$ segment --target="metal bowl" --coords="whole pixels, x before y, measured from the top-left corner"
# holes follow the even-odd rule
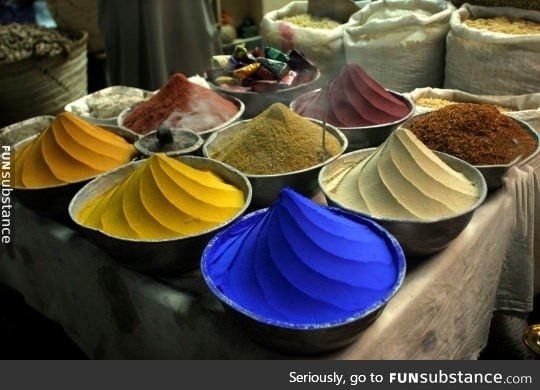
[[[424,221],[373,217],[368,214],[357,211],[344,206],[334,199],[332,191],[328,186],[332,177],[365,158],[374,152],[375,148],[370,148],[347,153],[321,169],[319,176],[319,184],[327,200],[329,205],[339,207],[372,219],[388,230],[399,242],[408,258],[424,257],[440,251],[448,246],[467,226],[475,211],[484,201],[487,195],[487,185],[485,179],[478,169],[466,162],[455,157],[439,152],[434,153],[451,167],[465,175],[478,188],[479,198],[469,209],[459,214],[430,221]]]
[[[70,220],[68,213],[68,205],[72,198],[83,185],[93,179],[95,175],[75,182],[67,183],[51,186],[35,188],[29,188],[13,186],[13,194],[23,205],[41,215],[58,220],[62,222],[69,222]],[[134,143],[139,137],[130,132],[125,131],[117,126],[101,125],[101,127],[121,136],[129,142]],[[44,127],[40,129],[36,128],[36,132],[23,140],[18,142],[13,146],[12,151],[13,155],[22,147],[36,138]],[[54,119],[53,116],[50,120]]]
[[[349,143],[347,151],[348,152],[356,150],[378,146],[383,143],[394,130],[402,123],[411,117],[415,111],[415,105],[411,98],[404,94],[389,90],[386,90],[390,93],[407,104],[410,110],[406,116],[398,120],[391,122],[368,126],[350,127],[338,127],[346,136]],[[296,112],[296,107],[300,99],[319,93],[320,89],[311,91],[299,96],[290,103],[290,109]]]
[[[0,129],[0,144],[12,147],[19,142],[23,141],[28,138],[38,134],[50,124],[54,118],[54,116],[44,115],[30,118],[7,126]]]
[[[259,114],[275,102],[280,102],[288,106],[296,97],[314,88],[321,76],[321,72],[317,70],[313,79],[308,82],[304,83],[288,88],[279,89],[275,91],[269,92],[239,91],[221,87],[212,83],[209,83],[212,89],[226,95],[231,96],[240,100],[245,104],[244,118],[251,118]]]
[[[474,165],[483,175],[487,184],[488,193],[502,187],[503,182],[503,178],[506,173],[512,166],[517,165],[524,164],[536,156],[537,156],[540,151],[540,136],[531,125],[524,121],[508,115],[513,120],[529,133],[532,138],[536,141],[536,149],[528,156],[517,158],[508,164],[490,165]],[[418,114],[411,117],[401,124],[399,127],[407,128],[411,121],[420,116],[429,115],[429,111],[424,113]]]
[[[129,164],[99,176],[80,189],[69,204],[69,215],[73,222],[80,227],[86,236],[123,265],[137,271],[157,275],[165,275],[169,276],[191,270],[199,266],[200,262],[200,257],[205,246],[215,233],[222,229],[244,213],[251,201],[251,187],[249,182],[242,173],[233,168],[214,160],[196,156],[178,156],[174,158],[197,169],[209,170],[217,174],[227,182],[238,187],[245,195],[245,206],[240,209],[235,217],[199,234],[169,239],[155,240],[141,240],[121,238],[109,234],[103,231],[83,225],[79,222],[77,217],[84,206],[91,200],[107,191],[113,186],[121,182],[144,161],[134,161]]]
[[[222,97],[234,103],[238,108],[238,110],[235,115],[230,118],[226,121],[215,127],[202,131],[196,131],[197,135],[198,134],[204,139],[208,138],[211,134],[224,128],[239,120],[244,113],[245,109],[245,105],[241,100],[231,96],[223,95],[222,93]],[[124,121],[128,113],[132,110],[134,106],[131,106],[120,113],[117,120],[117,125],[122,128],[132,132],[135,132],[124,125]],[[153,129],[148,132],[144,134],[157,130],[158,129]],[[180,127],[175,129],[181,129]]]
[[[493,191],[501,187],[503,183],[503,178],[506,173],[512,166],[525,164],[532,159],[537,156],[540,151],[540,134],[536,132],[532,126],[526,122],[515,118],[513,118],[521,127],[527,131],[536,142],[536,148],[530,155],[523,158],[518,158],[506,165],[475,165],[477,167],[484,177],[487,183],[488,191]]]
[[[388,289],[387,295],[363,310],[359,311],[347,319],[338,319],[328,322],[314,322],[309,324],[287,323],[270,318],[260,313],[247,309],[223,292],[219,287],[219,282],[213,279],[210,270],[213,257],[234,238],[235,232],[241,231],[252,226],[253,222],[261,218],[270,209],[259,209],[237,220],[225,230],[217,234],[209,243],[205,249],[201,261],[201,273],[212,293],[222,304],[226,313],[232,321],[237,323],[247,337],[266,347],[286,354],[303,355],[314,355],[339,349],[352,343],[360,336],[361,332],[371,325],[380,315],[388,302],[396,293],[404,281],[406,270],[406,261],[403,251],[396,239],[385,229],[373,221],[357,214],[338,208],[329,207],[337,214],[350,220],[363,225],[375,232],[386,241],[388,247],[392,253],[397,272],[396,282]]]
[[[159,142],[158,134],[157,130],[148,133],[135,142],[134,145],[137,150],[145,156],[149,157],[152,154],[161,152],[171,157],[182,155],[198,155],[202,154],[201,148],[204,143],[204,139],[197,133],[189,129],[171,129],[171,135],[173,139],[172,143],[161,146]],[[184,139],[184,144],[180,145],[174,141]]]
[[[92,115],[92,99],[107,98],[113,98],[116,96],[127,96],[135,98],[133,99],[145,100],[152,96],[155,92],[128,86],[110,86],[82,97],[74,101],[67,104],[63,109],[80,117],[89,122],[99,125],[117,125],[117,119],[120,112],[114,115],[104,117]],[[120,110],[123,111],[127,106]]]
[[[339,153],[314,166],[300,170],[277,174],[261,175],[250,174],[244,173],[249,180],[253,190],[252,209],[266,207],[273,203],[277,198],[284,187],[289,187],[310,199],[320,191],[317,180],[319,171],[323,166],[338,158],[346,149],[348,145],[347,137],[338,129],[330,125],[327,125],[327,131],[338,139],[341,145],[341,149]],[[203,155],[211,159],[212,150],[219,150],[224,142],[226,143],[231,136],[245,125],[249,120],[240,121],[221,130],[213,134],[208,138],[203,146]],[[322,125],[319,120],[309,119],[314,123]]]

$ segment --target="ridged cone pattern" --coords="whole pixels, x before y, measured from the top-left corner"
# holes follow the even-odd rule
[[[374,80],[361,68],[356,64],[346,64],[340,71],[336,77],[330,83],[327,89],[322,89],[316,93],[304,95],[298,98],[296,102],[295,111],[305,117],[324,120],[326,115],[327,122],[337,127],[355,127],[370,126],[395,122],[407,116],[411,110],[406,103],[395,96]]]
[[[200,170],[158,152],[140,165],[120,183],[90,201],[82,207],[78,217],[79,222],[84,225],[98,229],[118,238],[150,240],[167,239],[198,234],[213,228],[233,218],[245,204],[245,194],[236,187],[225,182],[220,176],[209,170]]]
[[[16,187],[37,188],[54,186],[88,179],[128,163],[137,153],[133,145],[120,136],[87,122],[68,112],[62,112],[40,134],[37,138],[25,145],[15,153],[14,160],[15,178],[14,182]]]
[[[303,325],[344,321],[384,300],[398,279],[398,268],[387,240],[368,226],[338,214],[323,206],[319,205],[289,189],[285,188],[276,202],[249,225],[238,229],[231,228],[227,233],[227,238],[220,247],[216,249],[207,266],[210,277],[223,294],[246,310],[270,321]]]
[[[414,220],[433,220],[462,213],[470,209],[479,199],[479,191],[475,184],[461,173],[453,169],[430,150],[408,129],[400,128],[395,131],[375,152],[354,166],[330,189],[336,201],[345,207],[379,218]]]

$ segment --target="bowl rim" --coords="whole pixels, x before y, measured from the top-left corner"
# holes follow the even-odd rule
[[[399,98],[406,103],[409,108],[409,112],[404,117],[391,122],[387,122],[383,123],[365,126],[354,126],[350,127],[338,126],[334,126],[345,131],[358,131],[376,129],[384,127],[393,126],[398,125],[412,117],[416,111],[416,107],[414,102],[407,93],[402,93],[392,90],[384,88],[386,91]],[[303,97],[312,95],[316,93],[320,92],[321,88],[319,88],[314,90],[304,93],[298,96],[292,100],[289,106],[291,110],[300,115],[295,109],[295,107],[300,99]]]
[[[207,129],[202,131],[197,131],[184,127],[171,127],[171,129],[188,129],[194,131],[202,137],[204,137],[232,124],[239,120],[245,112],[245,104],[239,99],[233,96],[225,95],[221,93],[214,91],[224,98],[230,101],[238,107],[238,111],[231,117],[224,122],[212,128]],[[117,126],[137,134],[140,136],[143,136],[158,129],[153,129],[148,132],[144,133],[137,133],[133,130],[123,124],[124,120],[126,116],[133,108],[137,103],[126,108],[118,115],[116,123],[117,123]]]
[[[507,164],[498,164],[488,165],[484,164],[480,165],[473,165],[476,167],[481,169],[498,168],[503,168],[508,169],[516,165],[521,165],[526,163],[533,159],[540,151],[540,133],[536,132],[530,123],[524,120],[515,117],[511,115],[506,115],[518,123],[521,127],[527,131],[536,142],[536,147],[526,158],[521,158],[515,162],[511,162]]]
[[[87,113],[79,114],[73,111],[73,107],[86,103],[88,99],[96,95],[110,96],[111,95],[130,95],[131,93],[140,92],[143,96],[142,100],[145,100],[155,94],[155,91],[152,91],[135,87],[120,85],[112,85],[93,92],[74,100],[64,106],[64,111],[67,111],[84,119],[96,121],[101,121],[116,122],[118,115],[110,117],[101,118],[93,116]],[[117,90],[121,90],[118,93]]]
[[[177,160],[210,160],[212,164],[217,164],[228,170],[239,178],[244,184],[247,192],[242,191],[244,194],[245,200],[243,205],[233,217],[211,228],[195,234],[162,239],[138,239],[115,236],[103,230],[92,227],[82,224],[74,214],[76,208],[80,209],[83,205],[79,205],[79,200],[85,193],[105,180],[112,176],[123,175],[112,182],[97,195],[99,195],[112,188],[112,186],[122,182],[128,174],[136,170],[138,166],[144,163],[147,159],[136,160],[112,170],[99,175],[92,179],[77,191],[70,201],[68,208],[68,213],[71,220],[77,225],[88,231],[96,232],[109,238],[123,242],[131,242],[140,244],[149,243],[162,243],[173,242],[185,239],[196,238],[221,229],[228,225],[244,213],[248,208],[251,202],[252,196],[252,187],[250,182],[240,171],[222,162],[204,157],[188,155],[168,156]]]
[[[22,187],[18,186],[14,183],[10,186],[16,191],[23,191],[50,190],[56,189],[72,185],[78,185],[90,181],[104,173],[99,173],[99,174],[90,176],[86,178],[80,179],[75,181],[62,183],[54,185],[35,187]],[[93,125],[111,131],[115,134],[120,136],[130,143],[135,148],[134,144],[140,137],[135,133],[127,131],[126,130],[114,125],[106,124],[98,125],[91,123]],[[22,147],[36,139],[40,135],[42,131],[37,133],[15,143],[12,147],[13,156]],[[128,136],[136,136],[136,140],[132,141],[126,138]],[[128,162],[113,169],[115,170],[124,166],[130,162]],[[121,132],[126,132],[126,136],[122,135]],[[140,152],[136,149],[139,154]]]
[[[327,128],[326,130],[333,134],[339,140],[341,147],[340,152],[315,165],[299,170],[273,174],[255,174],[243,173],[246,177],[256,179],[282,177],[290,176],[311,171],[323,167],[341,156],[349,146],[349,141],[345,134],[338,128],[328,123],[326,123]],[[210,135],[203,145],[202,149],[205,157],[214,159],[208,155],[208,146],[215,142],[217,138],[229,131],[233,131],[236,126],[243,125],[252,120],[253,118],[250,119],[240,120]],[[313,122],[319,125],[323,125],[323,122],[316,119],[304,117],[304,118]]]
[[[296,91],[296,90],[304,88],[316,82],[320,79],[322,72],[317,68],[315,74],[314,78],[304,83],[298,84],[292,87],[285,88],[281,88],[276,90],[264,92],[259,92],[248,90],[244,91],[240,91],[232,89],[223,88],[207,79],[207,83],[209,84],[212,89],[220,92],[226,94],[241,96],[251,96],[279,94],[284,94]]]
[[[18,130],[19,127],[32,124],[34,122],[43,121],[47,121],[50,123],[55,117],[54,115],[50,115],[46,114],[47,115],[41,115],[35,116],[25,119],[21,121],[15,122],[8,125],[0,128],[0,136],[11,131]],[[14,144],[10,146],[13,146],[17,143],[14,143]]]
[[[478,207],[482,205],[487,197],[488,193],[488,187],[484,176],[477,167],[452,155],[435,151],[433,152],[446,163],[448,160],[456,164],[467,167],[470,172],[474,172],[475,178],[467,177],[468,179],[481,184],[476,202],[464,211],[435,219],[425,220],[401,219],[375,216],[356,210],[350,208],[343,205],[339,202],[335,201],[324,183],[327,175],[327,171],[332,168],[333,164],[338,164],[342,160],[347,159],[357,158],[356,163],[361,161],[373,153],[378,148],[375,147],[371,148],[366,148],[353,151],[344,154],[337,159],[331,164],[329,164],[321,169],[318,176],[319,187],[326,198],[339,207],[349,211],[355,213],[382,223],[402,223],[423,225],[437,223],[454,219],[468,214],[475,211]],[[453,166],[452,169],[456,170]]]
[[[318,330],[336,328],[362,319],[382,308],[392,299],[402,286],[405,279],[407,267],[406,257],[400,244],[396,238],[385,228],[376,221],[345,209],[324,205],[319,205],[333,212],[355,221],[360,221],[374,231],[388,244],[387,246],[393,257],[397,272],[396,279],[391,288],[375,302],[351,316],[327,322],[297,324],[285,321],[262,317],[238,304],[219,289],[207,272],[207,264],[210,250],[221,241],[227,241],[226,235],[229,231],[243,224],[247,224],[250,220],[259,218],[271,208],[269,207],[259,209],[251,212],[236,220],[225,229],[217,233],[207,244],[202,254],[200,267],[202,276],[212,293],[223,303],[242,314],[259,323],[291,330]]]

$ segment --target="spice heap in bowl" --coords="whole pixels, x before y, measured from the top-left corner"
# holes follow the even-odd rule
[[[410,131],[404,128],[397,128],[383,144],[376,148],[359,150],[345,154],[321,170],[319,180],[322,189],[330,204],[373,218],[394,235],[399,241],[408,257],[419,257],[434,253],[446,247],[468,224],[474,211],[486,198],[487,188],[484,178],[478,170],[468,163],[452,156],[434,152],[428,148]]]
[[[121,113],[118,119],[118,125],[142,135],[155,130],[161,125],[172,129],[179,128],[186,128],[194,131],[204,137],[237,120],[242,116],[244,109],[243,103],[236,98],[223,96],[190,80],[180,73],[176,73],[171,76],[166,84],[155,94],[148,99],[132,106]]]
[[[123,264],[139,271],[160,274],[173,274],[198,267],[202,250],[213,234],[243,213],[251,201],[251,188],[247,179],[237,171],[216,161],[201,157],[191,156],[170,157],[162,153],[156,153],[145,159],[136,161],[99,177],[89,183],[78,192],[70,203],[69,212],[74,222],[81,226],[89,237]]]
[[[207,80],[214,89],[235,97],[244,102],[245,106],[245,117],[250,118],[256,116],[273,103],[278,102],[288,105],[298,95],[313,87],[314,83],[319,79],[320,73],[315,65],[310,62],[303,54],[294,49],[288,52],[283,52],[273,47],[259,48],[249,51],[244,46],[238,45],[231,55],[214,56],[212,60],[214,67],[206,72]]]
[[[302,94],[291,102],[292,110],[305,117],[324,120],[342,130],[349,140],[349,151],[380,145],[397,126],[411,116],[414,111],[414,103],[404,95],[397,92],[387,90],[370,76],[357,64],[347,64],[342,67],[334,79],[330,81],[327,87]]]
[[[343,153],[347,146],[347,140],[343,133],[329,124],[325,129],[319,121],[306,119],[295,113],[282,103],[274,103],[256,117],[236,123],[212,135],[203,146],[204,156],[221,161],[238,169],[248,177],[253,186],[253,207],[266,207],[274,201],[285,186],[290,187],[304,195],[311,197],[318,193],[317,175],[321,167],[333,160]]]
[[[264,346],[293,354],[315,354],[337,349],[350,344],[375,320],[403,282],[406,267],[403,253],[397,241],[385,230],[371,220],[343,210],[319,205],[288,188],[284,188],[274,203],[267,208],[255,211],[241,218],[213,238],[204,250],[201,263],[202,274],[207,284],[234,319],[239,321],[248,336]]]
[[[73,101],[65,106],[65,111],[73,113],[92,123],[115,125],[121,112],[137,103],[147,99],[152,96],[153,92],[137,88],[125,86],[110,86]]]
[[[502,177],[512,164],[526,161],[537,154],[540,146],[538,135],[531,127],[524,122],[511,117],[500,112],[496,106],[490,104],[468,103],[456,103],[431,112],[415,116],[401,125],[409,129],[427,146],[433,150],[449,154],[466,161],[480,169],[486,179],[489,190],[498,189],[502,184]]]
[[[84,183],[96,176],[113,169],[126,164],[136,156],[137,152],[133,145],[136,138],[130,133],[124,132],[120,129],[110,129],[97,126],[85,121],[77,116],[68,112],[63,112],[57,116],[37,135],[17,143],[14,148],[13,173],[15,194],[24,204],[38,212],[52,216],[65,214],[70,199]]]

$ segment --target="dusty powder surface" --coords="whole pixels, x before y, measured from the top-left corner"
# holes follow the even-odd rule
[[[339,153],[342,148],[340,143],[334,135],[326,131],[325,148],[322,147],[322,127],[315,123],[297,114],[281,103],[275,103],[254,118],[246,123],[228,139],[222,141],[218,147],[209,151],[210,157],[220,160],[235,167],[245,173],[252,174],[274,174],[290,172],[307,168],[319,164],[326,159]]]

